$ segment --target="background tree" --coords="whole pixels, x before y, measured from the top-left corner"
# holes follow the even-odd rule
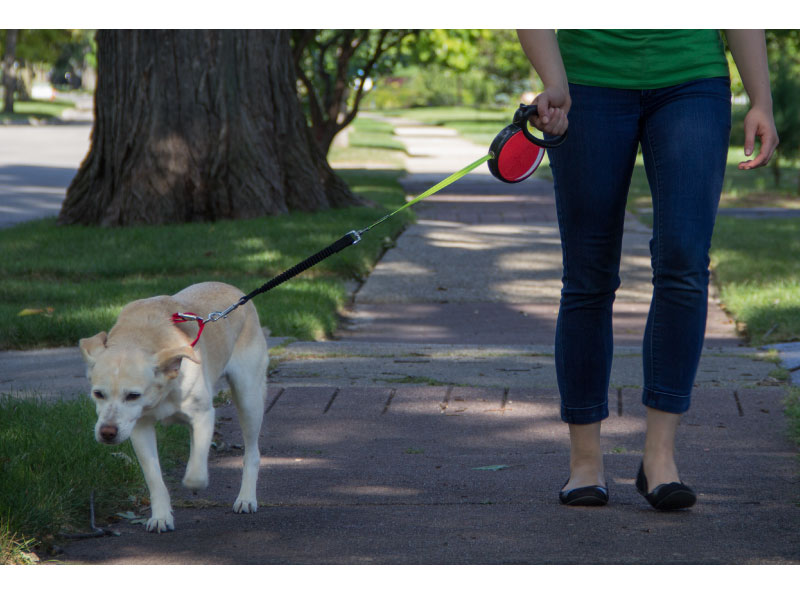
[[[322,153],[327,156],[331,144],[336,134],[350,124],[357,114],[368,84],[372,79],[391,72],[408,52],[403,52],[404,42],[408,42],[413,35],[413,30],[368,29],[364,30],[317,30],[307,29],[292,31],[292,51],[295,69],[302,86],[299,92],[308,116],[314,137]]]
[[[296,94],[296,81],[288,30],[231,31],[169,31],[128,30],[97,32],[98,77],[91,149],[70,186],[58,222],[112,226],[246,218],[295,210],[315,210],[362,202],[332,170],[312,138]]]
[[[14,113],[14,104],[16,85],[16,51],[18,35],[19,31],[14,29],[5,30],[2,65],[3,71],[2,82],[4,90],[4,98],[3,113]]]
[[[800,97],[800,31],[796,30],[767,30],[767,40],[775,121],[780,141],[775,157],[770,163],[777,187],[781,177],[780,162],[796,160],[800,154],[800,108],[798,104]],[[800,176],[798,176],[797,193],[800,194]]]

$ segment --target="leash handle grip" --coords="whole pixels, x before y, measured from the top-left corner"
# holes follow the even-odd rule
[[[251,299],[255,296],[265,292],[281,284],[313,266],[332,255],[358,242],[360,238],[356,232],[349,232],[341,238],[322,250],[273,278],[262,286],[241,298],[237,305],[243,304]]]
[[[542,148],[553,148],[560,145],[566,140],[567,132],[557,137],[548,140],[535,137],[528,128],[529,118],[532,116],[538,116],[538,105],[529,105],[521,104],[513,116],[513,124],[519,127],[522,131],[525,137],[532,143]]]

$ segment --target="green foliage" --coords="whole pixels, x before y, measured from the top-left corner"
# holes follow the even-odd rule
[[[57,59],[63,46],[70,43],[73,37],[72,30],[62,29],[29,29],[21,30],[17,44],[17,58],[28,63],[40,63],[53,64]]]
[[[382,81],[369,98],[370,107],[381,109],[392,109],[429,106],[482,106],[493,104],[499,91],[494,82],[479,71],[471,71],[461,72],[435,64],[425,67],[414,66],[399,71],[392,78]]]
[[[335,135],[355,118],[364,94],[369,88],[368,84],[372,79],[392,71],[408,57],[409,39],[413,37],[413,30],[342,30],[292,30],[291,41],[295,70],[302,85],[298,87],[298,96],[305,111],[315,139],[322,151],[326,154]]]
[[[389,109],[419,106],[460,105],[479,106],[514,103],[521,92],[531,87],[530,75],[532,71],[513,30],[465,29],[431,29],[427,30],[299,30],[293,33],[293,47],[304,48],[299,63],[302,77],[307,79],[300,91],[301,99],[313,123],[315,98],[332,98],[330,91],[339,83],[351,92],[345,99],[346,110],[353,110],[362,78],[369,77],[375,80],[375,86],[364,98],[370,108]],[[395,40],[367,73],[365,66],[375,51],[377,37],[381,31],[385,32],[386,40]],[[348,63],[344,49],[356,47]],[[313,41],[302,42],[303,38],[313,34]],[[336,106],[327,101],[325,107]]]
[[[514,104],[521,93],[531,88],[531,67],[521,49],[515,32],[511,30],[461,29],[445,30],[421,30],[417,37],[418,41],[409,65],[395,70],[391,75],[378,82],[369,99],[371,108],[392,109],[425,106],[485,106]]]
[[[770,30],[767,37],[774,111],[776,126],[780,140],[780,144],[777,150],[773,170],[777,181],[780,176],[780,160],[785,159],[791,160],[800,157],[800,110],[797,105],[800,97],[800,30]],[[797,180],[797,193],[800,194],[800,176]]]
[[[16,49],[16,58],[27,63],[40,63],[54,65],[64,53],[73,58],[82,58],[92,54],[94,50],[93,39],[93,30],[67,29],[24,29],[19,31]],[[0,56],[5,52],[5,30],[0,30]]]

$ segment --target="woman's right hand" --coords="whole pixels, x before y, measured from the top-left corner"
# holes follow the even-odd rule
[[[532,116],[529,120],[536,128],[548,134],[557,136],[565,133],[568,127],[568,120],[567,115],[571,105],[571,99],[567,90],[556,87],[549,87],[536,97],[534,101],[538,108],[538,116]]]

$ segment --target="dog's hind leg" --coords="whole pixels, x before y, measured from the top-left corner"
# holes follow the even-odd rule
[[[268,363],[268,356],[266,343],[262,336],[260,341],[247,343],[245,348],[237,348],[227,370],[228,379],[231,384],[233,399],[237,409],[244,442],[243,471],[240,492],[233,506],[234,512],[241,513],[257,512],[257,501],[256,486],[260,464],[259,439],[263,419],[266,390],[266,374]]]
[[[157,449],[156,436],[153,422],[144,422],[140,420],[133,429],[131,436],[132,443],[150,493],[151,515],[145,526],[147,531],[159,533],[174,530],[174,523],[169,494],[162,476]]]

